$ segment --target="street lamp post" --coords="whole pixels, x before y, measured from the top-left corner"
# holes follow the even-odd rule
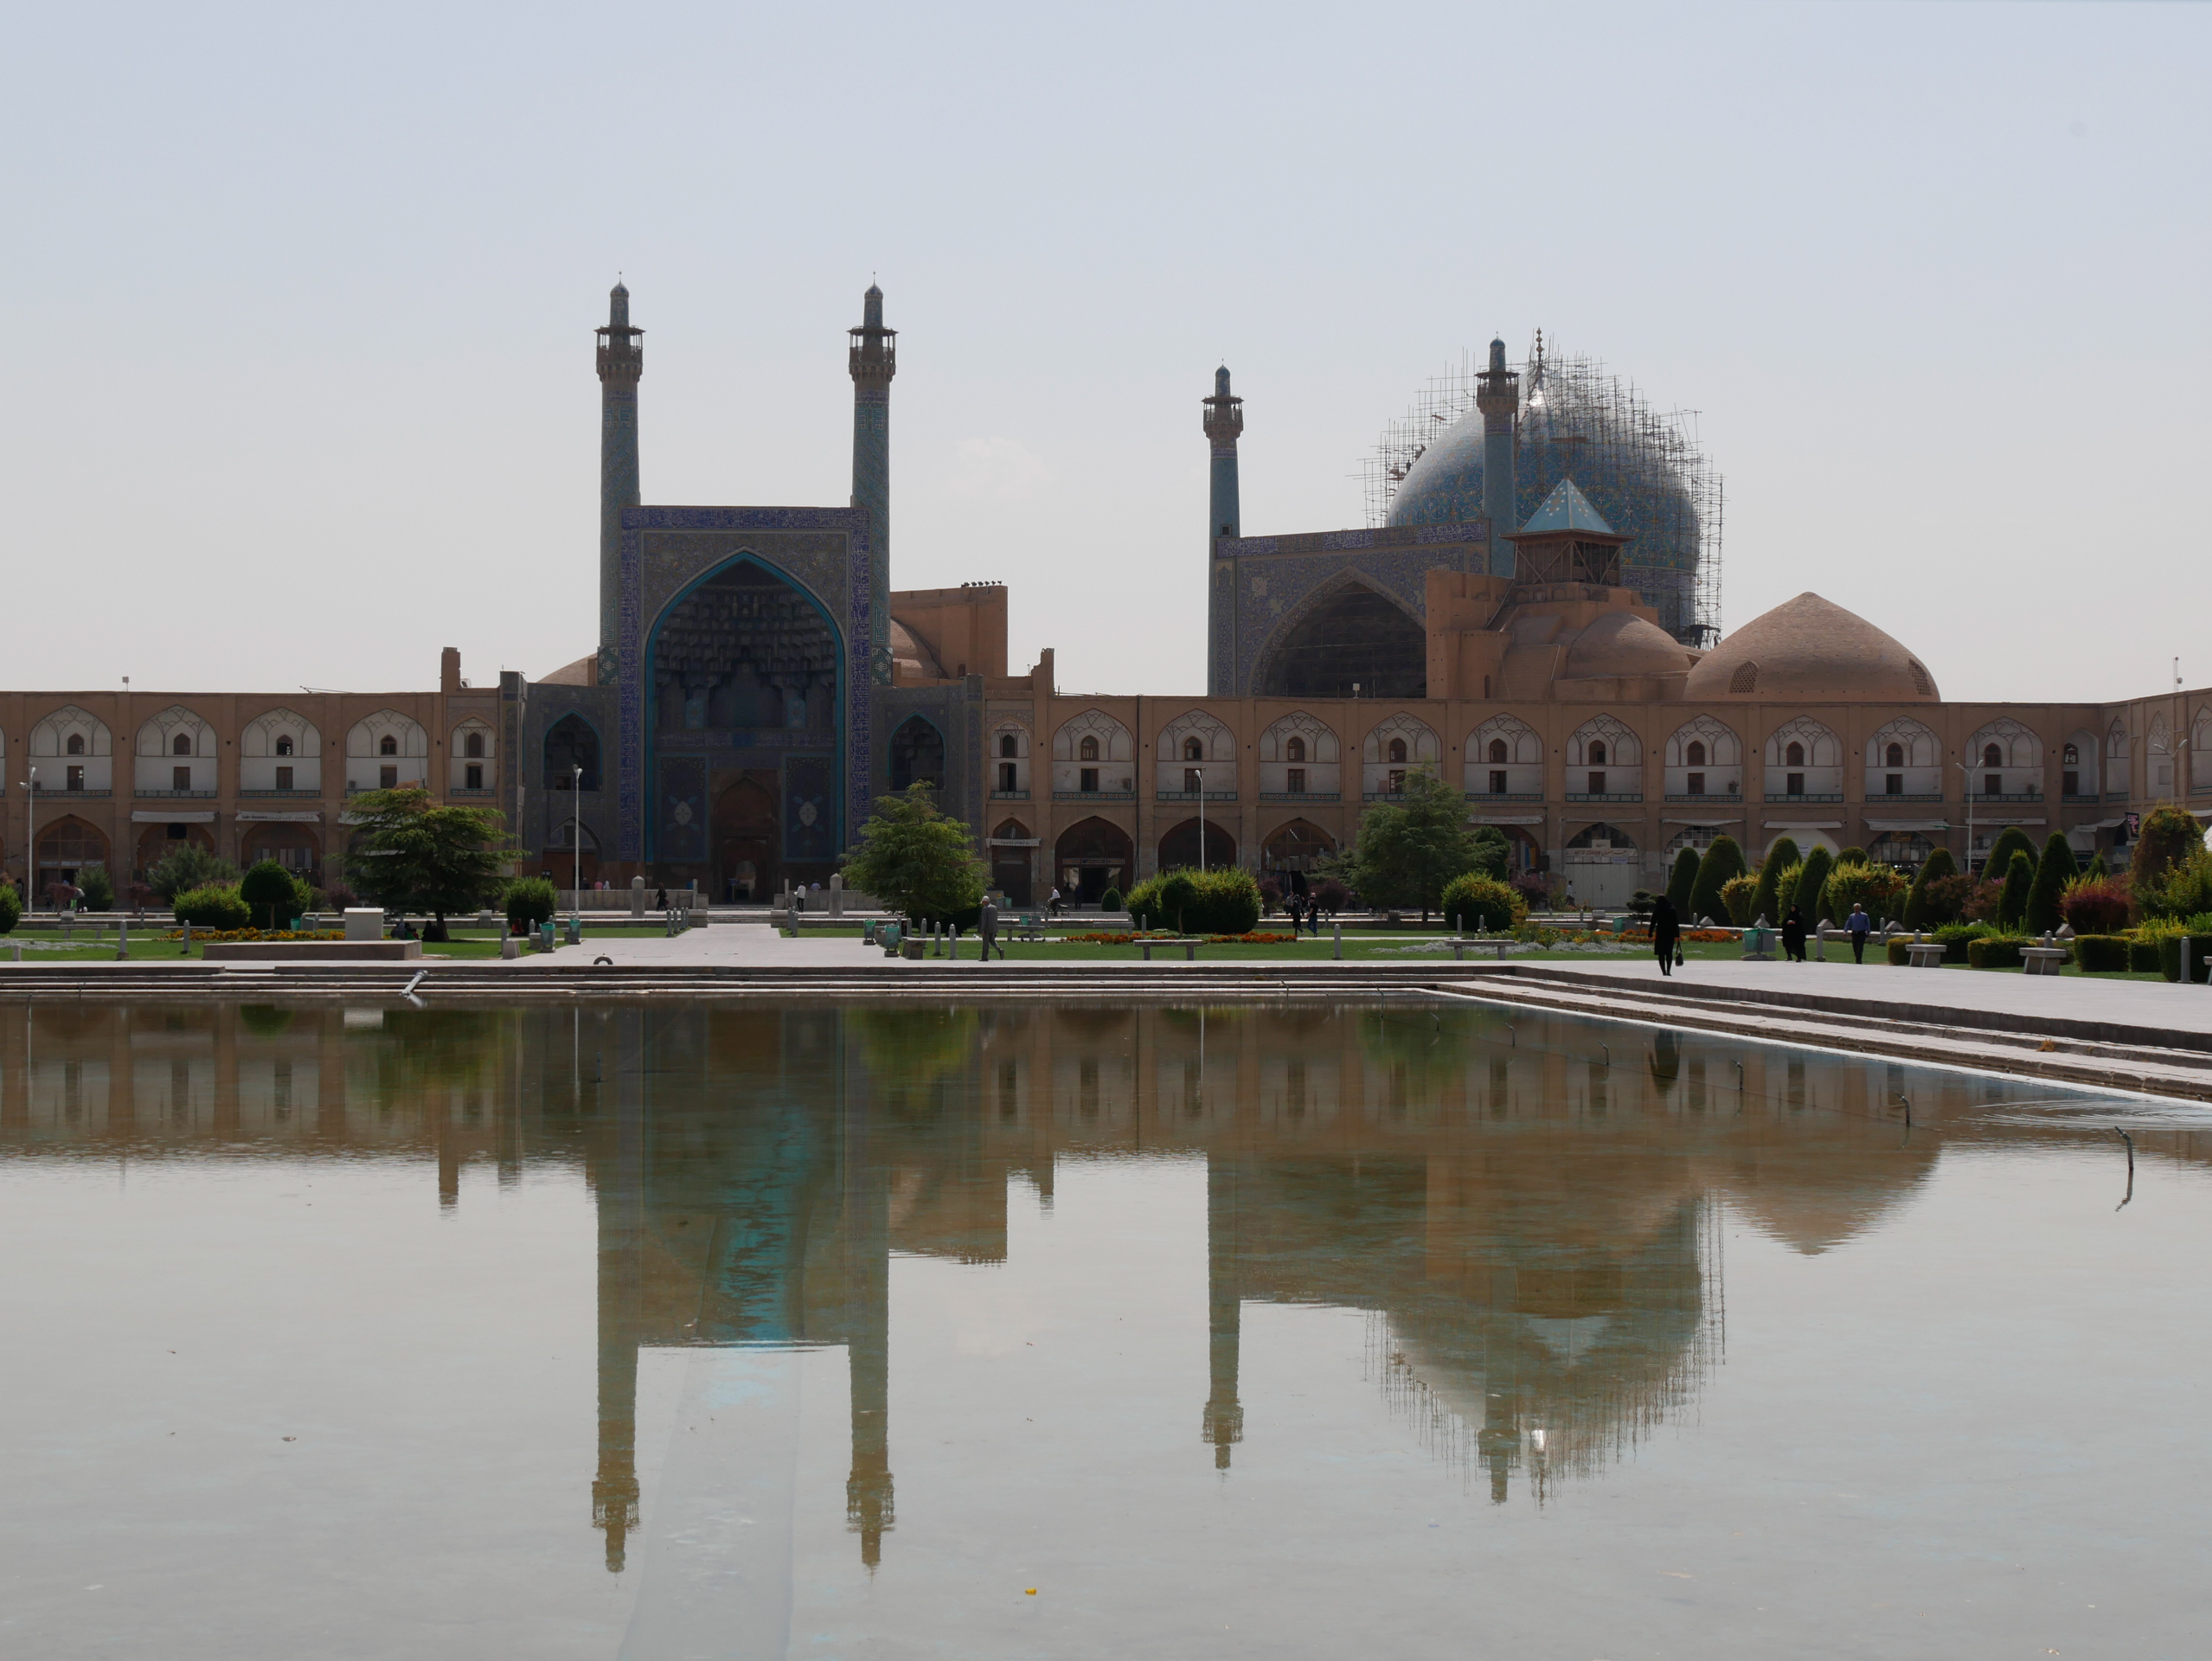
[[[29,902],[35,909],[36,900],[36,881],[35,805],[38,771],[35,765],[29,770],[29,780],[22,786],[29,792],[27,809],[27,859],[26,884]]]
[[[580,784],[581,769],[580,764],[572,764],[572,814],[571,829],[573,857],[572,922],[580,923]]]
[[[1203,785],[1202,768],[1193,770],[1198,785],[1197,799],[1198,843],[1200,856],[1199,868],[1202,875],[1206,869],[1206,847],[1204,840],[1205,826],[1203,807]]]
[[[1965,850],[1965,869],[1970,875],[1973,870],[1972,861],[1973,848],[1973,797],[1971,770],[1967,763],[1961,760],[1955,763],[1962,773],[1962,792],[1966,810],[1966,823],[1967,843]]]

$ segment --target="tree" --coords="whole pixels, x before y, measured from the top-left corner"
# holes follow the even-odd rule
[[[551,880],[541,876],[517,879],[507,883],[503,897],[504,914],[510,924],[519,922],[532,929],[553,919],[558,907],[558,892]]]
[[[2012,857],[2015,853],[2026,853],[2032,867],[2036,858],[2034,844],[2026,833],[2016,825],[2004,829],[1997,838],[1981,872],[1985,881],[2004,882],[2009,875]]]
[[[2054,831],[2048,839],[2037,866],[2023,913],[2029,933],[2039,934],[2057,930],[2064,921],[2062,902],[2068,886],[2079,875],[2079,865],[2065,832]]]
[[[240,879],[236,868],[201,845],[188,841],[178,843],[151,868],[147,875],[147,885],[163,901],[173,901],[177,894],[188,889],[234,884]]]
[[[11,883],[0,882],[0,935],[12,932],[21,920],[22,905],[16,889]]]
[[[1460,792],[1440,780],[1431,769],[1424,768],[1407,773],[1399,801],[1378,803],[1362,813],[1356,851],[1355,887],[1370,906],[1420,906],[1424,921],[1440,901],[1443,886],[1478,864],[1474,839],[1465,829],[1465,803]]]
[[[1835,857],[1835,865],[1857,864],[1863,865],[1869,863],[1869,857],[1866,850],[1855,845],[1843,849]]]
[[[2205,846],[2204,827],[2184,810],[2170,803],[2157,805],[2143,818],[2133,850],[2130,869],[2131,888],[2138,895],[2156,888],[2176,863]]]
[[[1956,863],[1947,848],[1936,847],[1914,876],[1907,895],[1902,920],[1906,927],[1917,930],[1930,927],[1950,918],[1933,918],[1929,914],[1929,884],[1957,875]]]
[[[1478,828],[1472,834],[1471,840],[1476,856],[1474,869],[1500,882],[1507,880],[1511,861],[1511,847],[1503,831],[1495,826],[1485,825]]]
[[[1825,889],[1833,868],[1833,860],[1825,848],[1817,845],[1808,854],[1789,900],[1802,912],[1808,925],[1818,925],[1825,916],[1821,908]]]
[[[80,872],[80,883],[88,908],[98,911],[109,911],[114,908],[116,895],[113,883],[103,865],[90,865]]]
[[[1855,904],[1862,907],[1877,925],[1894,917],[1901,907],[1909,885],[1902,875],[1889,866],[1864,862],[1848,863],[1837,863],[1827,883],[1827,903],[1835,914],[1831,920],[1841,925]]]
[[[1998,912],[1998,921],[2008,930],[2017,928],[2024,917],[2029,894],[2034,885],[2036,862],[2031,853],[2023,850],[2014,851],[2006,873]]]
[[[209,886],[180,892],[171,898],[176,920],[197,927],[223,930],[242,929],[252,925],[252,910],[234,887]]]
[[[280,927],[279,914],[288,920],[297,899],[296,885],[290,873],[274,859],[264,859],[249,869],[239,882],[238,893],[252,910],[266,920],[261,926],[273,931]]]
[[[1759,880],[1752,904],[1752,919],[1754,923],[1763,920],[1770,925],[1780,922],[1779,880],[1785,869],[1801,863],[1801,853],[1793,839],[1786,835],[1775,839],[1758,872]]]
[[[1720,896],[1723,909],[1717,920],[1743,927],[1750,925],[1756,916],[1751,907],[1759,881],[1749,873],[1744,872],[1729,878],[1722,887]]]
[[[1706,919],[1726,923],[1731,914],[1721,892],[1726,882],[1747,872],[1741,849],[1734,838],[1725,834],[1716,837],[1702,857],[1691,897],[1691,921]]]
[[[1677,856],[1665,893],[1679,917],[1685,922],[1692,920],[1691,908],[1700,863],[1700,856],[1696,849],[1685,846]]]
[[[919,780],[900,794],[878,798],[869,819],[861,827],[859,846],[848,856],[843,869],[847,885],[875,896],[910,920],[954,917],[980,907],[988,871],[976,854],[971,832],[964,824],[944,815],[936,806],[932,786]]]
[[[349,805],[359,827],[345,864],[351,881],[386,908],[430,913],[434,920],[426,940],[446,940],[445,918],[448,913],[475,910],[497,899],[503,884],[500,869],[512,853],[503,831],[503,815],[490,808],[437,805],[425,788],[405,787],[362,792]]]

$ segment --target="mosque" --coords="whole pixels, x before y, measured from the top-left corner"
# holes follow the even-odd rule
[[[402,783],[500,808],[537,869],[761,901],[791,882],[825,882],[879,795],[926,779],[984,844],[995,885],[1017,905],[1060,891],[1086,902],[1167,866],[1204,863],[1296,874],[1355,839],[1359,814],[1426,766],[1464,789],[1470,822],[1502,830],[1522,867],[1555,873],[1578,902],[1610,905],[1661,882],[1678,851],[1728,833],[1756,854],[1780,836],[1915,868],[1938,845],[1975,860],[2004,826],[2066,832],[2082,853],[2125,845],[2131,816],[2171,799],[2212,818],[2212,688],[2095,703],[1946,702],[1921,654],[1811,592],[1720,634],[1716,499],[1695,459],[1651,421],[1620,421],[1603,383],[1541,350],[1515,368],[1495,341],[1461,407],[1432,408],[1419,442],[1385,447],[1381,510],[1365,529],[1246,535],[1236,470],[1245,411],[1223,367],[1201,407],[1211,469],[1204,570],[1209,615],[1204,695],[1062,696],[1049,647],[1011,673],[1003,587],[892,587],[889,419],[897,342],[874,285],[848,338],[854,401],[851,497],[842,507],[653,505],[642,498],[638,417],[644,335],[619,284],[596,342],[602,433],[597,646],[552,673],[472,688],[449,648],[435,693],[0,692],[0,763],[12,745],[0,864],[42,887],[94,864],[135,875],[185,840],[242,862],[269,856],[316,877],[344,833],[346,796]]]

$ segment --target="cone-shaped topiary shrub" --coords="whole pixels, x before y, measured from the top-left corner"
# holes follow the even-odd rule
[[[1693,848],[1685,847],[1677,856],[1665,893],[1683,924],[1695,920],[1690,909],[1701,862],[1698,852]]]
[[[1801,853],[1793,839],[1786,835],[1773,842],[1758,874],[1758,883],[1753,898],[1751,920],[1755,923],[1763,917],[1768,924],[1778,925],[1781,920],[1779,882],[1784,871],[1801,863]]]
[[[1956,863],[1947,849],[1938,847],[1933,852],[1916,874],[1909,889],[1902,920],[1906,927],[1917,930],[1931,927],[1940,922],[1952,920],[1951,917],[1936,917],[1930,915],[1928,884],[1958,875]]]
[[[1984,880],[2003,882],[2009,875],[2012,856],[2015,852],[2025,852],[2032,863],[2036,858],[2036,850],[2031,840],[2023,830],[2014,825],[2003,830],[1996,839],[1981,872]]]
[[[2065,920],[2061,907],[2067,888],[2079,875],[2079,866],[2066,834],[2055,830],[2048,839],[2041,856],[2025,907],[2024,919],[2029,933],[2038,935],[2058,929]]]
[[[1798,907],[1808,926],[1815,926],[1824,919],[1833,922],[1833,915],[1823,910],[1824,895],[1833,866],[1832,857],[1824,848],[1817,846],[1807,854],[1788,902]]]
[[[1717,837],[1702,856],[1691,898],[1690,914],[1683,920],[1690,922],[1708,916],[1718,924],[1728,921],[1730,914],[1722,890],[1727,882],[1747,873],[1741,849],[1733,837],[1724,835]]]
[[[2021,927],[2025,914],[2029,894],[2034,886],[2036,862],[2032,854],[2023,850],[2013,853],[2004,879],[2004,888],[1999,902],[1997,920],[2007,931]]]

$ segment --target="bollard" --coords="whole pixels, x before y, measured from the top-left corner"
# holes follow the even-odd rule
[[[118,943],[116,952],[116,961],[126,961],[129,956],[127,931],[128,926],[128,918],[118,917]]]
[[[958,961],[960,931],[957,926],[952,926],[950,930],[948,955],[951,961]]]
[[[1183,943],[1186,954],[1186,961],[1195,962],[1198,943],[1195,941],[1187,941]]]
[[[1461,939],[1455,939],[1452,943],[1453,953],[1455,961],[1464,961],[1464,952],[1465,941]]]
[[[188,919],[183,925],[183,954],[189,956],[191,941],[191,924]]]
[[[1151,962],[1151,952],[1152,942],[1147,940],[1139,942],[1143,960],[1147,963]]]
[[[2191,983],[2191,938],[2186,934],[2180,936],[2178,943],[2179,984],[2185,987]]]
[[[1333,958],[1337,960],[1342,960],[1343,956],[1341,927],[1341,922],[1332,919]]]

